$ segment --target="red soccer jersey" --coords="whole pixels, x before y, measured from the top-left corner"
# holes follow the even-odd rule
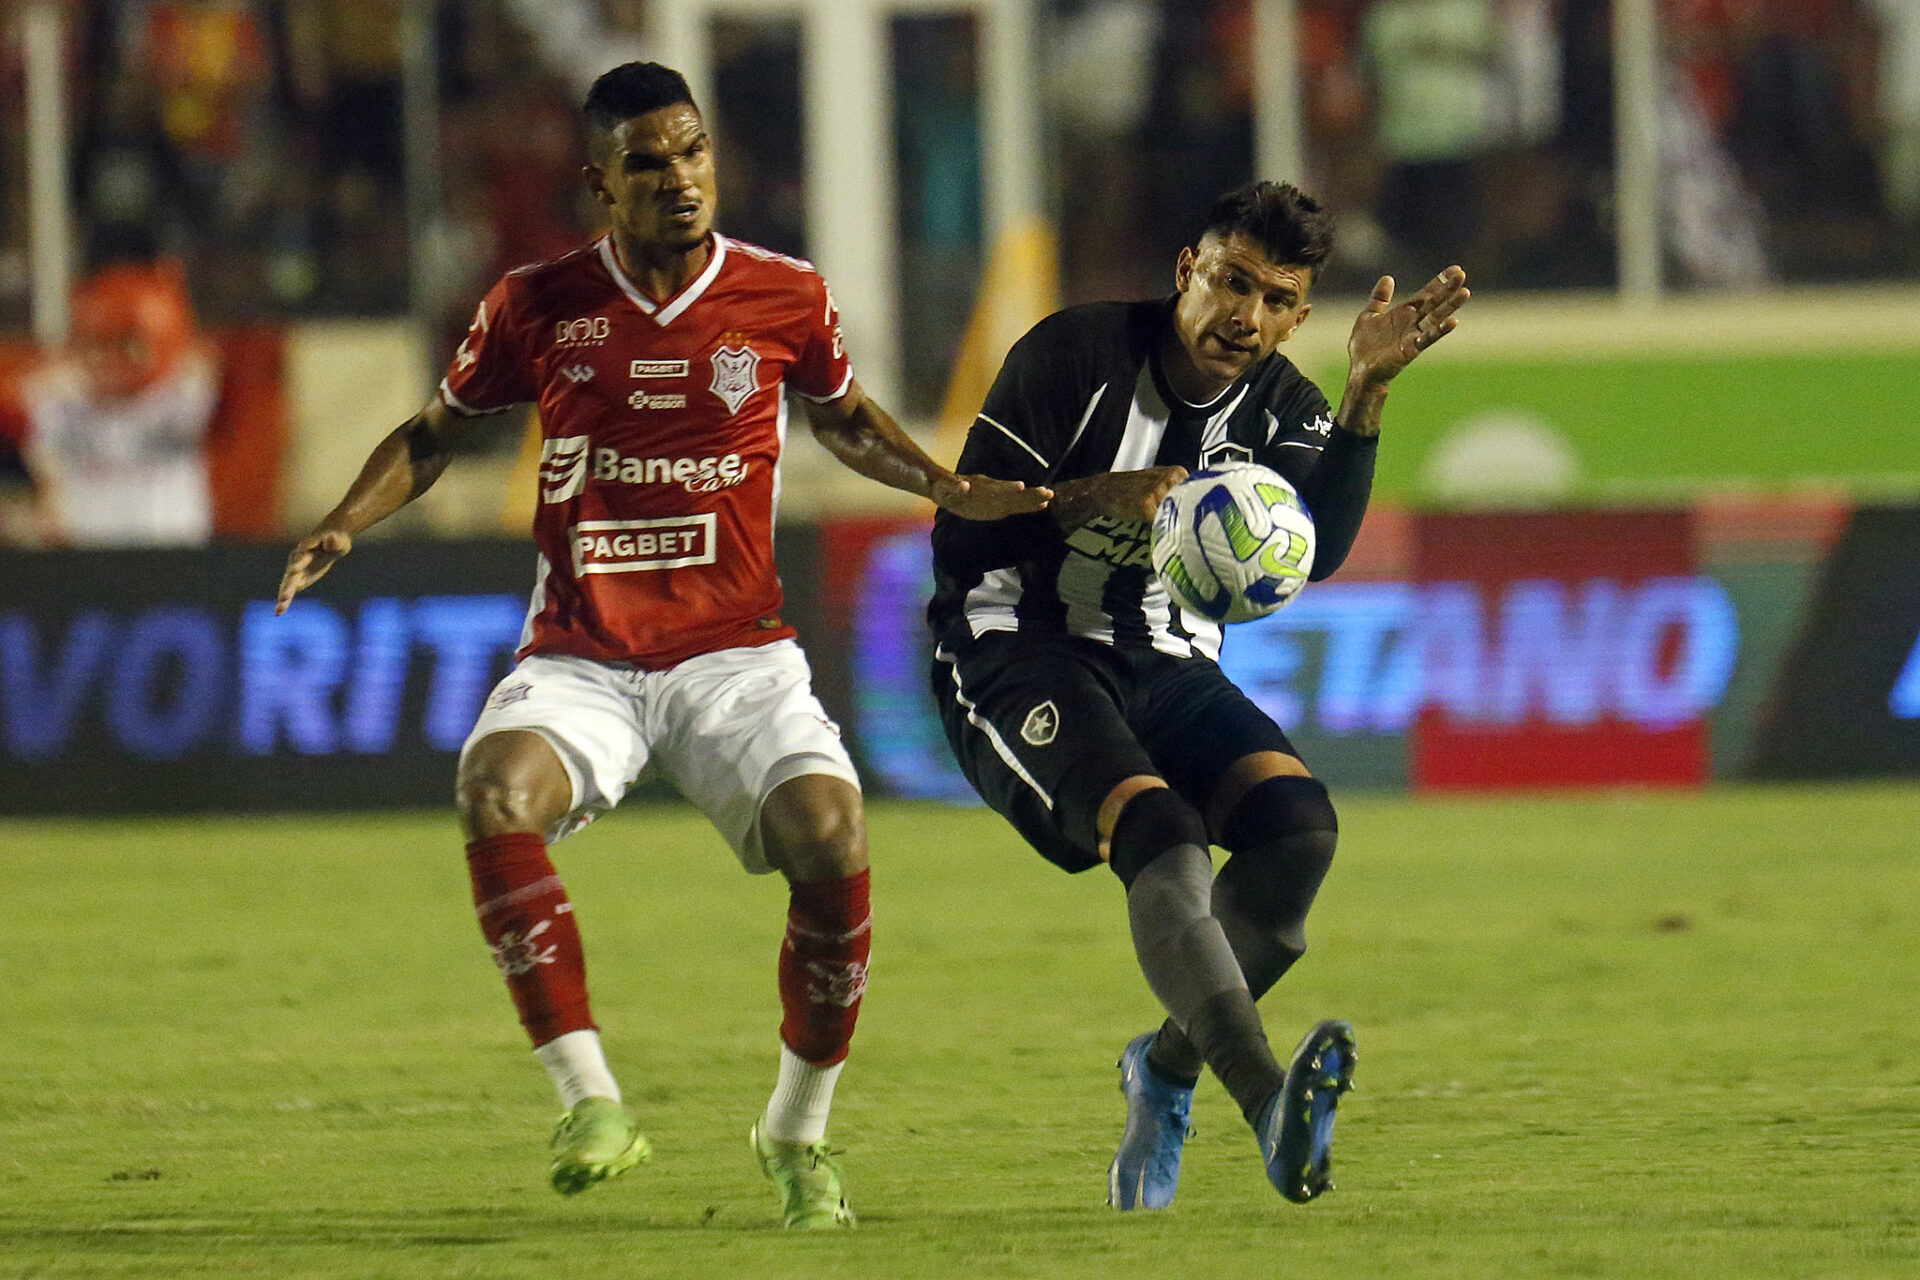
[[[567,654],[660,670],[703,652],[768,643],[795,634],[779,617],[783,597],[773,560],[773,525],[787,415],[783,384],[816,401],[845,395],[852,378],[830,292],[811,265],[715,234],[707,268],[672,299],[655,304],[625,276],[608,237],[555,259],[510,272],[488,293],[439,390],[444,403],[457,414],[485,413],[530,400],[537,405],[544,435],[534,532],[541,558],[520,653]]]

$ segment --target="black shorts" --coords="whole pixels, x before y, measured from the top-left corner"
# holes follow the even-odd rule
[[[1149,650],[1122,650],[1087,639],[996,632],[983,636],[958,653],[937,655],[931,673],[946,735],[963,772],[979,794],[1046,858],[1073,873],[1098,865],[1096,820],[1099,807],[1114,786],[1131,775],[1157,775],[1203,813],[1216,786],[1236,760],[1263,750],[1299,755],[1282,730],[1206,657],[1179,658]]]

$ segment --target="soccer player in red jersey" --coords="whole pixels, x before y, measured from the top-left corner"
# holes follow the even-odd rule
[[[783,1016],[777,1086],[749,1136],[763,1171],[781,1192],[788,1227],[831,1228],[853,1223],[825,1137],[828,1110],[861,1003],[869,951],[868,863],[858,779],[836,729],[812,694],[806,660],[783,619],[771,544],[789,387],[801,397],[812,432],[850,468],[970,519],[993,519],[1043,508],[1049,491],[999,479],[955,476],[922,453],[854,380],[827,285],[809,264],[716,234],[713,145],[681,75],[654,63],[628,63],[599,78],[587,96],[588,186],[611,217],[608,235],[571,253],[509,272],[486,296],[435,397],[379,445],[339,505],[292,550],[278,596],[280,612],[350,551],[354,537],[422,493],[443,472],[461,435],[480,415],[535,402],[545,432],[534,528],[539,564],[518,664],[492,693],[460,757],[456,793],[479,924],[565,1112],[553,1138],[552,1185],[569,1195],[649,1158],[649,1146],[622,1103],[589,1010],[579,926],[547,846],[614,805],[643,770],[665,777],[714,822],[749,872],[781,871],[791,885],[787,928],[777,966]]]

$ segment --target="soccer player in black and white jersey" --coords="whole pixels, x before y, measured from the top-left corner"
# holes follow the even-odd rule
[[[1255,1004],[1305,951],[1304,921],[1335,851],[1336,812],[1282,730],[1217,667],[1221,627],[1175,608],[1149,566],[1149,528],[1161,498],[1193,470],[1236,459],[1268,465],[1296,485],[1317,526],[1314,580],[1335,572],[1352,546],[1367,503],[1389,382],[1453,327],[1469,293],[1456,265],[1399,303],[1392,278],[1380,278],[1348,339],[1349,373],[1339,412],[1277,348],[1309,317],[1311,288],[1333,245],[1330,217],[1293,186],[1259,181],[1220,197],[1197,241],[1177,256],[1173,298],[1071,307],[1040,322],[1012,349],[971,430],[958,468],[1052,492],[1048,509],[982,524],[937,513],[933,533],[937,589],[929,614],[938,642],[932,678],[948,738],[969,781],[1044,857],[1071,873],[1108,863],[1126,887],[1130,929],[1141,971],[1170,1016],[1126,1046],[1119,1064],[1128,1113],[1110,1175],[1109,1202],[1121,1209],[1165,1207],[1174,1198],[1193,1087],[1203,1064],[1215,1072],[1254,1129],[1270,1181],[1285,1198],[1304,1202],[1327,1188],[1334,1102],[1351,1083],[1354,1037],[1346,1022],[1320,1022],[1283,1069],[1271,1050]],[[1208,846],[1230,854],[1216,877]]]

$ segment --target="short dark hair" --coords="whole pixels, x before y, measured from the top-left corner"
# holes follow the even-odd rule
[[[617,128],[622,122],[667,107],[684,103],[698,111],[685,78],[676,70],[654,62],[629,62],[616,67],[599,76],[590,88],[583,107],[584,116],[594,143]]]
[[[1261,180],[1235,188],[1217,199],[1208,214],[1201,236],[1216,235],[1224,238],[1239,232],[1254,241],[1275,264],[1311,267],[1316,271],[1330,258],[1334,239],[1334,221],[1317,200],[1290,184]]]

